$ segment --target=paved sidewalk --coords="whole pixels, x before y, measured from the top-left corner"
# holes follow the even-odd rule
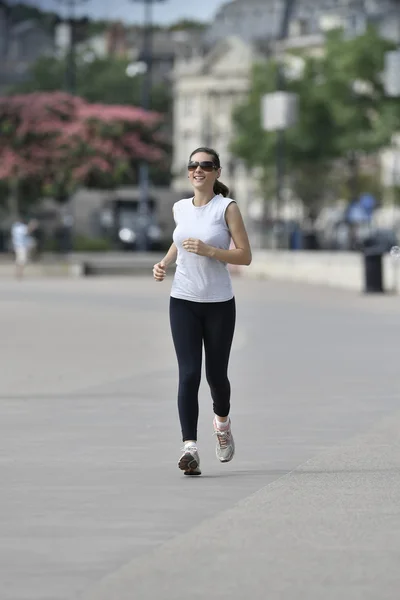
[[[176,365],[167,322],[169,281],[156,285],[150,278],[100,279],[81,280],[35,280],[2,282],[0,319],[2,376],[0,382],[0,600],[96,600],[209,598],[303,600],[397,600],[400,585],[399,448],[400,425],[398,347],[400,300],[391,296],[369,297],[326,289],[235,279],[238,322],[231,367],[233,422],[238,454],[233,462],[224,466],[215,461],[210,398],[206,386],[202,385],[199,441],[204,475],[196,480],[185,478],[175,467],[181,446],[176,411]]]
[[[134,597],[149,600],[159,597],[177,600],[185,600],[190,590],[190,597],[199,600],[211,597],[220,599],[269,598],[284,600],[337,600],[342,598],[354,600],[398,599],[400,579],[398,568],[400,548],[400,413],[382,423],[367,434],[354,438],[340,446],[309,461],[238,504],[235,508],[227,510],[127,565],[101,582],[84,597],[88,600],[129,600]]]

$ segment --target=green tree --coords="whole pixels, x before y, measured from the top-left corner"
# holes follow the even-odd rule
[[[200,21],[192,19],[182,19],[171,25],[167,28],[170,31],[194,30],[202,31],[206,29],[207,23]]]
[[[354,197],[357,193],[358,163],[359,156],[371,154],[388,144],[390,140],[388,101],[385,95],[382,79],[385,53],[395,47],[392,43],[380,37],[372,26],[361,36],[351,39],[345,39],[342,32],[333,32],[327,41],[326,55],[323,64],[323,85],[325,96],[330,102],[330,109],[336,125],[336,148],[337,156],[346,160],[350,170],[350,192]]]
[[[327,36],[324,54],[319,57],[297,54],[305,62],[300,77],[287,80],[287,89],[299,95],[299,118],[297,124],[285,133],[286,163],[291,174],[294,189],[303,200],[313,206],[319,202],[325,184],[331,186],[331,165],[340,160],[351,173],[349,194],[356,194],[358,157],[375,152],[387,144],[396,109],[392,104],[390,108],[385,96],[381,79],[385,52],[393,48],[391,43],[381,38],[372,27],[362,35],[349,40],[341,30],[333,31]],[[253,71],[250,93],[244,105],[240,106],[234,114],[236,134],[232,150],[249,165],[261,166],[269,174],[275,160],[276,134],[261,130],[261,96],[276,89],[276,64],[271,60],[268,64],[257,64]]]
[[[85,59],[85,55],[77,56],[77,95],[90,102],[109,104],[119,104],[135,106],[139,106],[141,102],[141,89],[143,76],[129,77],[126,72],[129,61],[116,57]],[[42,57],[33,66],[28,80],[21,84],[10,89],[9,94],[58,91],[65,89],[66,60],[55,57]],[[152,109],[163,114],[169,114],[171,109],[171,95],[168,86],[154,85],[151,99]]]
[[[163,118],[157,113],[143,111],[134,107],[91,104],[79,98],[61,93],[35,93],[0,99],[0,184],[4,183],[9,190],[10,212],[16,213],[21,206],[19,199],[30,203],[43,195],[50,195],[62,201],[78,186],[111,188],[117,185],[136,183],[139,161],[146,160],[161,171],[165,168],[167,149],[160,134]]]
[[[8,0],[0,0],[0,6],[6,9],[9,17],[13,23],[18,23],[29,20],[33,20],[39,22],[44,29],[49,33],[52,33],[54,26],[58,19],[57,13],[49,11],[44,11],[37,7],[21,2],[15,3]]]
[[[129,61],[117,57],[99,58],[87,61],[82,55],[77,57],[77,95],[88,102],[110,105],[140,106],[143,80],[143,75],[129,77],[126,72]],[[33,66],[29,80],[9,90],[9,95],[22,94],[37,92],[56,92],[65,88],[66,60],[55,57],[42,57]],[[164,140],[169,140],[170,136],[172,108],[172,99],[170,86],[156,84],[152,86],[151,99],[151,109],[163,115],[163,128],[162,132]],[[163,165],[151,166],[150,173],[151,179],[154,185],[169,185],[171,178],[170,167],[171,157],[167,155]]]

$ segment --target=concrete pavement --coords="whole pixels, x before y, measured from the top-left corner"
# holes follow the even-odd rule
[[[76,252],[65,255],[61,254],[44,253],[39,260],[29,262],[25,271],[25,279],[40,279],[44,277],[71,278],[98,275],[106,276],[146,275],[160,258],[160,253],[152,252],[141,253],[137,252]],[[6,278],[11,280],[15,275],[15,269],[13,257],[10,253],[6,255],[0,253],[0,279]]]
[[[372,297],[320,288],[235,279],[239,324],[231,364],[233,423],[238,452],[234,462],[221,466],[215,459],[211,423],[211,404],[206,386],[202,385],[199,445],[204,476],[194,480],[183,477],[176,467],[180,446],[176,409],[176,365],[169,334],[167,314],[169,281],[159,285],[146,278],[111,279],[3,281],[0,302],[1,359],[0,404],[0,600],[96,600],[208,598],[305,599],[397,599],[399,586],[400,523],[399,510],[400,423],[398,350],[399,298],[386,296]]]

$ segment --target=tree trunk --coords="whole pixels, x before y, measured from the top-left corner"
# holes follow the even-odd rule
[[[9,185],[8,204],[9,214],[14,222],[19,216],[19,200],[18,193],[19,189],[18,182],[18,177],[13,177]]]

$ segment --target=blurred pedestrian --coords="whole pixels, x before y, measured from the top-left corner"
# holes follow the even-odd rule
[[[176,227],[173,234],[173,242],[165,257],[153,267],[153,277],[159,282],[164,280],[168,266],[175,262],[177,266],[172,285],[170,301],[170,325],[179,368],[178,408],[184,447],[178,465],[187,475],[201,475],[200,460],[197,445],[197,430],[199,409],[198,394],[201,376],[202,350],[204,344],[207,380],[213,401],[214,417],[213,426],[217,441],[216,454],[220,462],[229,462],[234,457],[235,445],[231,429],[230,412],[231,387],[228,377],[228,366],[236,319],[236,307],[228,265],[249,265],[251,261],[251,250],[247,234],[239,208],[234,200],[228,197],[229,189],[219,181],[221,170],[219,155],[211,148],[202,147],[192,152],[187,166],[189,179],[194,191],[194,196],[176,202],[172,208]],[[235,246],[230,249],[232,239]]]
[[[33,221],[27,224],[25,218],[19,217],[12,226],[11,231],[11,239],[15,257],[16,277],[19,279],[23,277],[25,268],[29,258],[29,253],[32,246],[32,240],[31,233],[36,226],[36,221]]]

